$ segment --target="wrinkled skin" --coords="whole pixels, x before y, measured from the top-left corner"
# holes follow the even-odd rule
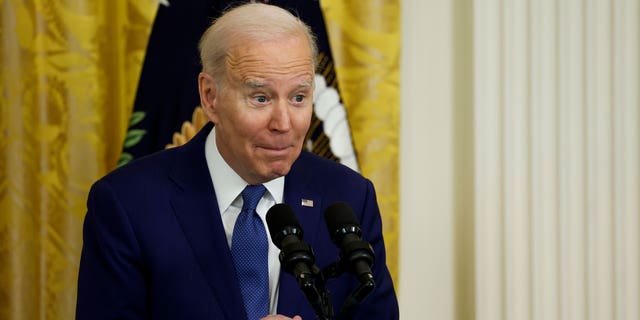
[[[202,107],[209,118],[215,125],[217,146],[224,160],[249,184],[259,184],[286,175],[301,151],[306,133],[309,127],[312,114],[314,67],[308,42],[305,36],[301,35],[270,41],[255,42],[238,40],[241,44],[231,48],[226,60],[226,74],[218,77],[202,72],[198,79]]]

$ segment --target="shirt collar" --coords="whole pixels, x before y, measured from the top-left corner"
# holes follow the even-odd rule
[[[232,169],[222,157],[217,147],[215,139],[215,126],[207,137],[205,144],[205,155],[207,164],[212,181],[219,208],[221,214],[225,212],[242,191],[248,184]],[[283,176],[264,183],[263,184],[275,202],[276,203],[282,203],[285,177]]]

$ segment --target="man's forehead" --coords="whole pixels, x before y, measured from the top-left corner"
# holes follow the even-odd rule
[[[313,70],[314,61],[310,49],[306,40],[299,37],[287,38],[278,41],[250,41],[237,44],[231,47],[228,51],[226,57],[226,61],[227,67],[234,70],[252,72],[258,72],[263,69],[268,73],[297,73],[309,69]]]
[[[267,79],[257,78],[246,78],[243,82],[244,86],[252,88],[257,88],[266,87],[270,85],[273,81]],[[305,75],[300,76],[292,79],[289,81],[300,88],[309,88],[313,86],[313,78],[309,76]]]
[[[249,54],[228,54],[226,61],[227,68],[236,72],[254,74],[266,74],[292,74],[309,72],[313,73],[313,62],[311,58],[303,55],[295,56],[281,57],[268,54],[263,54],[251,53]]]

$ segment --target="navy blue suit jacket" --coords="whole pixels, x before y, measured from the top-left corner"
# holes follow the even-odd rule
[[[204,153],[206,137],[212,127],[210,123],[184,146],[160,152],[133,162],[109,174],[94,184],[88,198],[88,209],[84,224],[84,241],[80,265],[76,319],[246,319],[241,296]],[[398,305],[392,282],[386,265],[381,220],[372,183],[347,167],[303,151],[285,178],[284,201],[292,207],[304,231],[304,239],[314,250],[316,263],[321,269],[338,260],[339,251],[331,241],[323,217],[326,207],[337,201],[346,201],[352,206],[362,227],[364,239],[373,245],[376,259],[372,269],[377,287],[355,310],[352,319],[398,319]],[[299,314],[306,320],[315,319],[315,314],[292,276],[281,271],[278,313],[290,316]],[[357,285],[355,277],[348,274],[326,281],[337,314],[345,299]],[[313,199],[313,207],[301,206],[301,199]]]

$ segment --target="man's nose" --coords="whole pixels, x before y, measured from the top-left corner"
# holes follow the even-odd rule
[[[280,98],[276,104],[275,104],[271,114],[270,129],[276,131],[280,131],[285,132],[291,129],[291,120],[290,116],[291,108],[286,100]]]

